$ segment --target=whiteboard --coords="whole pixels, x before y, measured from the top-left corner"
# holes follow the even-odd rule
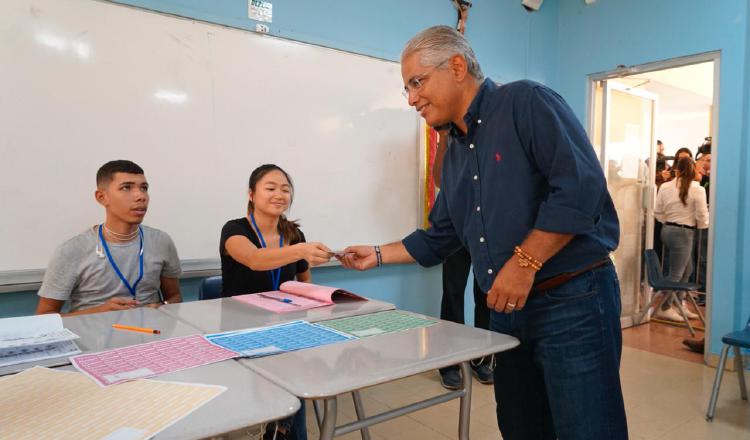
[[[420,119],[401,95],[402,81],[397,63],[110,3],[88,0],[18,0],[0,2],[0,200],[3,216],[0,231],[0,284],[38,281],[55,246],[105,218],[103,210],[93,199],[96,169],[110,159],[131,159],[143,167],[150,184],[151,203],[144,223],[170,233],[187,270],[217,268],[220,229],[227,220],[245,215],[249,174],[258,164],[275,163],[289,171],[297,190],[288,218],[299,219],[309,241],[322,241],[333,249],[356,243],[378,243],[402,238],[419,225]]]

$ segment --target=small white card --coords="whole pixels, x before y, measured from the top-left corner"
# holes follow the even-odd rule
[[[154,375],[153,371],[147,368],[141,368],[134,370],[120,373],[116,374],[105,375],[104,378],[109,382],[116,382],[122,380],[129,380]]]
[[[242,354],[249,357],[262,354],[266,354],[279,352],[284,351],[279,348],[274,346],[268,346],[252,350],[242,350]]]
[[[375,327],[367,329],[362,330],[354,331],[350,332],[356,336],[361,337],[363,337],[370,336],[385,333],[385,331],[379,328]]]

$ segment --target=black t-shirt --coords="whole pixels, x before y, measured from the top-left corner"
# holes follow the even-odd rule
[[[273,286],[270,271],[255,271],[233,259],[226,251],[225,244],[228,238],[237,235],[246,236],[256,247],[261,248],[260,240],[245,217],[228,221],[221,230],[220,249],[222,276],[223,281],[222,296],[227,297],[236,295],[269,291],[273,290]],[[309,266],[306,260],[301,260],[285,265],[281,269],[280,283],[295,279],[296,274],[306,272]],[[300,230],[300,240],[290,243],[290,245],[305,241],[304,235]]]
[[[702,175],[701,181],[700,184],[705,190],[706,194],[706,198],[707,204],[710,204],[710,198],[709,200],[710,194],[710,177],[706,175]]]

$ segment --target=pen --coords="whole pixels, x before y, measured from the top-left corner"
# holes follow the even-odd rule
[[[160,330],[148,328],[144,328],[132,326],[123,325],[119,324],[112,324],[112,327],[116,329],[127,330],[155,334],[161,334]]]
[[[274,297],[261,293],[257,294],[264,298],[281,302],[287,304],[294,305],[292,306],[300,307],[300,305],[295,303],[290,299],[286,298],[278,298]]]

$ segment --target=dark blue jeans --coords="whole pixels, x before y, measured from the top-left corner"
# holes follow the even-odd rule
[[[558,287],[542,292],[532,292],[523,310],[509,314],[491,312],[491,330],[515,336],[522,342],[518,348],[495,355],[497,364],[494,374],[498,424],[504,440],[616,440],[629,438],[619,375],[622,341],[620,322],[621,305],[619,284],[614,266],[610,263],[579,276]]]

